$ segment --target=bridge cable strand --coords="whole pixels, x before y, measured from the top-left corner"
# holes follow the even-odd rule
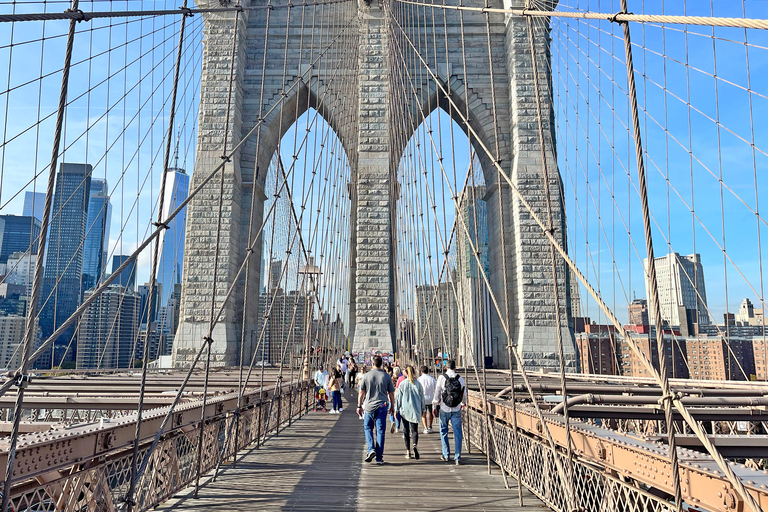
[[[710,317],[714,317],[710,309],[707,305],[704,297],[702,291],[699,290],[699,287],[696,283],[698,277],[695,273],[692,277],[684,266],[679,269],[680,270],[686,281],[694,287],[693,291],[700,306],[707,312]],[[725,341],[725,345],[739,370],[746,379],[748,377],[742,365],[731,344],[727,332],[730,326],[726,325],[725,330],[721,329],[716,323],[714,327],[715,327],[719,335],[724,337]],[[743,199],[733,192],[733,191],[727,184],[723,183],[722,178],[718,179],[719,183],[731,193],[743,204],[759,218],[760,216],[745,203]],[[654,222],[659,229],[659,233],[664,237],[667,244],[670,248],[670,253],[675,252],[671,250],[671,238],[660,229],[659,224],[652,212],[650,212],[652,221]],[[673,190],[678,197],[682,199],[681,195],[677,188],[672,184],[667,175],[666,180],[667,186]],[[607,139],[611,147],[613,154],[618,158],[616,151],[616,149],[608,138],[606,133],[601,129],[602,136]],[[727,251],[725,253],[728,258],[728,262],[734,265],[734,266],[744,278],[744,275],[737,264],[729,257]],[[752,284],[745,278],[745,280],[751,289],[757,293],[763,303],[763,292],[757,292]],[[599,121],[600,117],[593,112],[591,104],[587,101],[586,105],[593,117]],[[674,343],[679,347],[680,345],[680,340],[677,335],[673,331],[672,335]],[[591,78],[587,75],[587,80],[597,93],[599,90]],[[701,222],[697,214],[695,214],[692,207],[693,200],[689,209],[692,216],[699,222]],[[646,157],[649,161],[652,164],[661,172],[658,166],[652,160],[650,156],[646,152]],[[644,115],[649,119],[653,119],[652,115],[647,110],[643,110]],[[605,232],[600,215],[598,210],[598,222],[603,230],[603,234]],[[635,183],[628,181],[639,196],[640,194]],[[578,197],[575,197],[575,207],[581,213],[579,205]],[[692,239],[693,237],[694,247],[694,252],[695,254],[696,243],[695,230]],[[592,151],[591,143],[589,137],[586,137],[586,142]],[[675,137],[666,130],[668,138],[675,139]],[[588,255],[594,269],[594,263],[592,260],[592,256],[588,251]],[[610,103],[608,106],[613,112],[615,117],[617,115]],[[710,236],[711,238],[712,235],[703,223],[702,225]],[[706,168],[705,164],[697,158],[697,162]],[[613,250],[609,244],[608,248],[613,258]],[[684,359],[684,363],[688,366],[690,371],[690,366],[687,359]],[[639,255],[636,246],[634,248],[638,258],[642,260]],[[601,170],[601,176],[606,184],[607,181]],[[577,47],[580,53],[588,57],[583,51],[583,50]],[[629,229],[627,224],[622,217],[625,228]],[[634,242],[630,236],[629,241],[634,247]],[[707,169],[716,179],[717,175],[713,174],[711,170]],[[693,153],[689,152],[693,160],[694,158]],[[616,86],[616,82],[611,79],[612,83]],[[568,173],[570,176],[570,168],[567,167]],[[614,205],[616,205],[616,199],[613,198]],[[691,110],[691,106],[689,102],[688,109]],[[589,180],[587,176],[587,184],[589,187]],[[631,261],[630,263],[630,278],[631,276]],[[624,170],[628,173],[629,171],[626,167]],[[587,246],[589,246],[588,237],[587,238]],[[686,64],[686,72],[689,68]],[[753,146],[753,152],[757,151]],[[757,222],[763,222],[762,218]],[[589,232],[585,229],[585,235]],[[618,275],[619,280],[621,281],[621,276]],[[689,132],[691,125],[689,121]],[[623,126],[628,130],[628,126]],[[617,368],[622,365],[617,364]],[[566,154],[566,163],[567,161],[567,152]],[[718,247],[722,247],[718,243]],[[599,251],[598,253],[598,261],[599,259]],[[721,125],[718,122],[718,127]],[[616,276],[615,271],[613,276]],[[679,260],[677,256],[674,257]],[[625,291],[625,298],[627,296]],[[603,98],[603,99],[605,103],[605,98]],[[673,372],[675,369],[673,366]],[[551,72],[551,67],[549,69]]]
[[[25,377],[31,361],[30,354],[34,337],[35,325],[34,321],[43,275],[43,258],[47,233],[48,221],[51,209],[59,147],[61,141],[64,116],[64,107],[68,90],[69,80],[69,72],[72,56],[76,22],[72,20],[69,25],[62,77],[53,142],[53,146],[46,193],[43,225],[33,279],[31,302],[28,307],[26,325],[24,334],[21,367],[16,373],[14,379],[7,379],[14,382],[19,376]],[[9,441],[8,456],[0,510],[8,510],[10,497],[16,447],[21,419],[24,394],[24,386],[19,386],[15,403],[12,429]],[[77,8],[79,0],[73,0],[72,7]]]
[[[70,317],[61,324],[35,351],[30,357],[30,362],[34,361],[39,357],[52,345],[53,341],[78,319],[82,314],[117,277],[135,261],[138,256],[164,229],[160,227],[152,232],[111,275],[106,278],[102,284],[98,286],[92,294],[86,298]],[[222,162],[207,175],[171,213],[164,219],[163,224],[167,224],[183,212],[185,208],[223,168],[225,162]],[[258,121],[254,127],[236,144],[229,156],[235,154],[246,141],[252,136],[263,121]],[[7,379],[0,387],[0,397],[14,384],[14,379]],[[326,46],[315,60],[316,63],[326,53],[330,46]],[[271,115],[277,107],[276,103],[264,115],[264,117]],[[289,91],[295,89],[298,82],[289,87]],[[337,34],[330,43],[332,45],[338,37]],[[343,29],[349,28],[349,22]]]
[[[545,435],[548,439],[556,469],[563,480],[567,479],[566,473],[557,454],[556,445],[552,437],[541,410],[537,402],[529,380],[526,374],[522,360],[517,352],[513,351],[519,367],[523,369],[522,375]],[[402,26],[395,17],[392,17],[404,40],[413,51],[414,56],[423,64],[420,68],[426,69],[431,76],[438,88],[442,90],[448,101],[455,103],[450,96],[444,89],[430,68],[426,63],[411,39],[405,32]],[[478,269],[485,283],[490,291],[490,283],[479,258],[479,253],[470,235],[467,241],[478,264]],[[490,296],[496,311],[500,318],[502,317],[501,311],[494,293],[491,291]],[[477,137],[470,125],[467,118],[458,113],[467,127],[467,131],[471,133],[473,137]],[[456,217],[457,223],[461,224],[463,231],[469,235],[468,229],[460,216]],[[480,139],[476,139],[483,150],[491,157],[490,152]],[[502,174],[513,189],[517,190],[506,175],[502,170]],[[506,323],[501,322],[505,332],[509,337],[509,329]],[[528,205],[529,211],[541,226],[543,226],[533,212]],[[500,169],[499,163],[494,161],[495,166]],[[570,495],[566,494],[567,501],[570,501]],[[574,510],[573,506],[569,504],[568,508]],[[546,234],[551,237],[551,234],[545,230]],[[441,170],[445,173],[441,162]],[[418,99],[418,94],[413,95]],[[453,198],[457,196],[452,193]],[[396,44],[396,48],[401,49]],[[414,83],[410,79],[409,83]],[[419,109],[423,112],[423,107]],[[456,293],[454,284],[454,294]],[[455,104],[453,108],[457,108]],[[474,354],[472,360],[474,362]],[[402,56],[402,49],[400,53]]]
[[[173,140],[172,133],[175,121],[176,105],[179,81],[179,77],[184,41],[184,31],[187,17],[183,16],[180,21],[178,45],[172,89],[172,95],[168,125],[161,183],[159,194],[157,221],[158,229],[164,229],[168,224],[162,221],[162,207],[164,203],[170,156],[171,145]],[[137,410],[137,418],[133,444],[133,454],[130,471],[129,486],[126,495],[126,501],[128,505],[128,512],[132,510],[135,503],[135,491],[137,480],[139,442],[141,438],[141,421],[143,410],[150,350],[149,333],[152,323],[148,320],[142,360],[141,380]],[[154,290],[157,285],[157,277],[159,262],[160,240],[156,239],[154,245],[152,260],[147,311],[152,311],[154,299]],[[184,0],[183,6],[186,7],[186,0]]]
[[[629,22],[697,25],[717,27],[730,27],[752,29],[768,29],[768,20],[752,18],[739,18],[663,15],[655,15],[635,14],[622,11],[618,13],[574,12],[550,10],[517,9],[478,7],[459,5],[445,5],[415,0],[395,0],[396,2],[421,6],[439,7],[444,9],[487,13],[504,14],[515,16],[526,16],[546,18],[567,18],[585,20],[603,20],[615,23],[624,23]]]
[[[212,288],[210,306],[210,318],[208,332],[204,339],[206,347],[206,360],[199,435],[198,439],[197,464],[194,493],[194,498],[198,498],[203,459],[205,426],[205,415],[210,375],[211,356],[213,341],[213,331],[217,320],[215,314],[216,308],[219,262],[219,258],[221,247],[221,236],[223,220],[224,187],[227,171],[226,164],[220,174],[218,197],[218,207],[216,233],[213,262]],[[237,9],[233,23],[233,38],[229,66],[228,88],[221,159],[226,163],[231,163],[231,158],[227,153],[229,138],[235,63],[238,47],[238,37],[240,30],[239,25],[241,10]],[[245,258],[247,263],[249,258],[247,254]],[[289,8],[288,15],[292,12]],[[240,6],[239,0],[236,6]]]
[[[558,265],[554,247],[548,243],[549,249],[552,278],[555,321],[555,328],[557,332],[557,343],[562,396],[564,405],[563,414],[566,430],[567,474],[566,482],[571,498],[571,504],[576,511],[579,505],[575,491],[573,463],[573,450],[567,401],[568,396],[565,372],[566,368],[560,306],[560,285],[558,281]],[[553,220],[553,215],[551,199],[549,171],[547,157],[548,145],[545,138],[543,122],[542,102],[540,96],[539,67],[534,36],[534,26],[531,18],[527,16],[526,20],[532,69],[534,94],[537,116],[537,123],[545,198],[548,230],[553,235],[556,231]],[[529,9],[532,3],[528,0]]]
[[[635,341],[631,339],[611,311],[574,264],[572,260],[547,230],[544,225],[530,205],[507,175],[502,171],[503,175],[515,194],[535,221],[545,233],[551,244],[553,244],[569,266],[619,331],[621,332],[632,350],[658,383],[661,381],[660,377],[647,358],[638,347]],[[754,499],[749,495],[745,496],[741,491],[745,491],[742,483],[724,461],[699,425],[694,421],[680,400],[675,400],[676,406],[698,438],[707,449],[731,482],[745,499],[754,503]],[[479,144],[487,154],[491,154],[480,140]],[[416,50],[412,43],[406,34],[409,45]],[[416,54],[426,67],[423,59],[415,50]],[[393,18],[396,24],[402,29],[397,20]],[[467,127],[468,131],[472,131],[471,125]]]
[[[243,392],[245,388],[243,377],[244,359],[244,353],[246,334],[245,312],[249,311],[248,303],[249,293],[243,293],[243,306],[244,318],[241,329],[241,339],[239,360],[238,395],[237,411],[240,412],[242,405]],[[262,119],[264,100],[264,92],[266,65],[266,54],[269,41],[269,30],[271,9],[268,9],[265,18],[264,50],[262,55],[261,80],[259,91],[259,109],[258,118]],[[248,234],[248,245],[252,244],[253,237],[254,217],[253,213],[256,206],[256,176],[258,176],[258,160],[254,168],[254,177],[251,194]],[[233,454],[233,466],[236,468],[240,433],[240,418],[236,418],[235,440]],[[245,284],[247,290],[252,279],[251,272],[252,256],[253,252],[246,254]],[[261,142],[261,123],[256,131],[256,155],[260,154]],[[254,363],[256,354],[259,349],[261,341],[260,339],[256,347],[252,347],[253,353],[248,370],[249,374]],[[221,460],[216,470],[217,475],[221,464]],[[271,0],[267,0],[267,6],[271,6]],[[252,335],[249,339],[253,345]],[[248,247],[251,252],[253,247]]]
[[[176,408],[191,376],[207,345],[203,343],[197,351],[184,379],[176,393],[173,401],[166,412],[155,436],[144,457],[142,464],[137,475],[141,476],[149,463],[150,457],[161,437],[169,420]],[[338,33],[327,43],[313,62],[319,61],[334,44],[339,37],[353,26],[353,20],[341,25]],[[258,125],[262,123],[264,118],[276,110],[279,103],[272,106],[265,114],[234,147],[228,156],[233,155],[257,129]],[[245,266],[245,259],[234,277],[232,284],[223,300],[222,304],[214,318],[217,323],[220,318],[223,310],[233,291],[239,277]],[[196,191],[202,189],[218,171],[222,170],[224,164],[222,163],[198,185]],[[271,219],[269,214],[263,221],[260,229],[254,239],[258,240],[261,232],[266,224]],[[295,88],[299,82],[295,82],[288,89],[289,91]]]

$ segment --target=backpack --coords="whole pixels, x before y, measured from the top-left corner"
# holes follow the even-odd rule
[[[446,385],[441,397],[444,404],[449,407],[455,407],[461,404],[464,393],[464,389],[459,380],[459,376],[457,375],[454,377],[446,377]]]

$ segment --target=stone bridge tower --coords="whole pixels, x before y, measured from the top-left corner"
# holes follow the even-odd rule
[[[563,331],[569,358],[574,354],[573,334],[569,326],[570,285],[565,265],[560,266],[561,319],[554,319],[547,241],[508,186],[496,179],[495,158],[542,217],[546,216],[527,24],[524,18],[496,15],[490,17],[494,73],[491,81],[485,14],[436,9],[416,9],[390,0],[335,3],[334,16],[303,29],[297,9],[243,10],[235,27],[235,12],[206,14],[197,154],[191,189],[195,188],[220,162],[225,132],[232,147],[256,126],[256,135],[250,136],[225,169],[224,212],[218,266],[217,308],[246,256],[251,258],[252,283],[259,283],[261,243],[256,243],[254,252],[247,254],[249,222],[262,224],[266,170],[282,136],[309,107],[315,108],[338,134],[351,166],[350,331],[354,349],[391,347],[395,333],[395,239],[392,229],[397,197],[396,165],[404,148],[397,143],[409,137],[392,137],[404,124],[394,116],[412,116],[414,127],[435,108],[444,108],[467,134],[471,130],[480,140],[470,137],[486,173],[491,288],[501,305],[507,289],[512,342],[529,367],[556,367],[556,328]],[[189,204],[180,323],[173,348],[175,366],[188,366],[201,344],[209,326],[219,188],[218,176]],[[249,304],[258,304],[258,284],[247,287],[238,283],[213,334],[212,359],[216,365],[238,365],[241,342],[247,355],[255,348],[246,334],[257,327],[256,307],[243,311],[243,294],[249,294]],[[425,70],[415,58],[408,61],[412,69],[393,69],[395,52],[402,52],[408,35],[440,40],[428,59],[432,73],[450,93],[450,99],[439,92],[435,80],[424,80]],[[565,245],[561,183],[557,172],[551,104],[542,101],[556,230]],[[507,341],[499,315],[492,315],[494,365],[508,368]],[[542,82],[542,98],[547,98],[549,40],[547,27],[535,31]],[[230,60],[235,33],[237,46],[229,124],[225,124]],[[335,37],[358,52],[327,51],[320,59],[320,50]],[[524,7],[525,0],[492,0],[490,7]],[[410,92],[394,86],[394,76],[408,77]],[[497,153],[492,159],[480,147],[480,142]],[[399,112],[393,113],[394,96],[400,95]],[[485,6],[484,0],[470,0],[463,5]],[[285,5],[289,0],[270,0],[273,6]],[[462,38],[466,56],[456,43]],[[458,117],[454,105],[467,115]],[[505,246],[500,243],[503,224]]]

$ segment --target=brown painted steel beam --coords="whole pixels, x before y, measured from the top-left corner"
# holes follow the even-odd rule
[[[587,462],[670,495],[674,493],[669,449],[666,444],[636,435],[629,435],[577,421],[570,421],[572,446],[574,455]],[[715,461],[708,455],[692,450],[682,448],[678,450],[683,497],[687,502],[715,512],[732,512],[743,508],[739,495],[719,469]],[[764,510],[768,510],[768,474],[747,467],[734,464],[732,468]],[[532,408],[517,404],[517,426],[527,435],[535,437],[544,442],[543,428]],[[512,403],[491,397],[487,402],[491,413],[496,420],[512,427]],[[564,449],[566,440],[566,428],[561,415],[545,414],[545,421],[555,443]],[[482,411],[482,398],[478,392],[470,392],[470,407]]]

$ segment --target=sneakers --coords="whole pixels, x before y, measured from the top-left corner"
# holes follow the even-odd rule
[[[414,446],[413,449],[413,454],[415,459],[418,460],[420,459],[420,455],[416,446]]]
[[[429,429],[428,428],[424,428],[426,429],[423,429],[423,434],[427,434],[429,433]]]
[[[369,463],[372,462],[375,457],[375,451],[370,451],[372,452],[368,452],[364,460]]]
[[[338,412],[341,413],[343,410],[343,408],[339,408]]]
[[[392,423],[390,429],[390,433],[393,434],[395,433],[396,429],[395,425],[396,424]]]
[[[433,429],[434,428],[430,427],[427,429],[428,431],[427,433],[429,434],[433,433]]]
[[[441,455],[440,460],[443,461],[447,462],[448,461],[448,457],[447,457],[443,455]]]
[[[376,464],[379,465],[379,466],[384,465],[384,461],[382,460],[380,461],[376,461]]]
[[[460,459],[455,459],[454,464],[457,466],[461,465]]]
[[[338,411],[334,410],[330,410],[329,413],[330,414],[338,414]]]
[[[405,458],[407,459],[411,459],[412,457],[412,455],[410,451],[406,451]]]

